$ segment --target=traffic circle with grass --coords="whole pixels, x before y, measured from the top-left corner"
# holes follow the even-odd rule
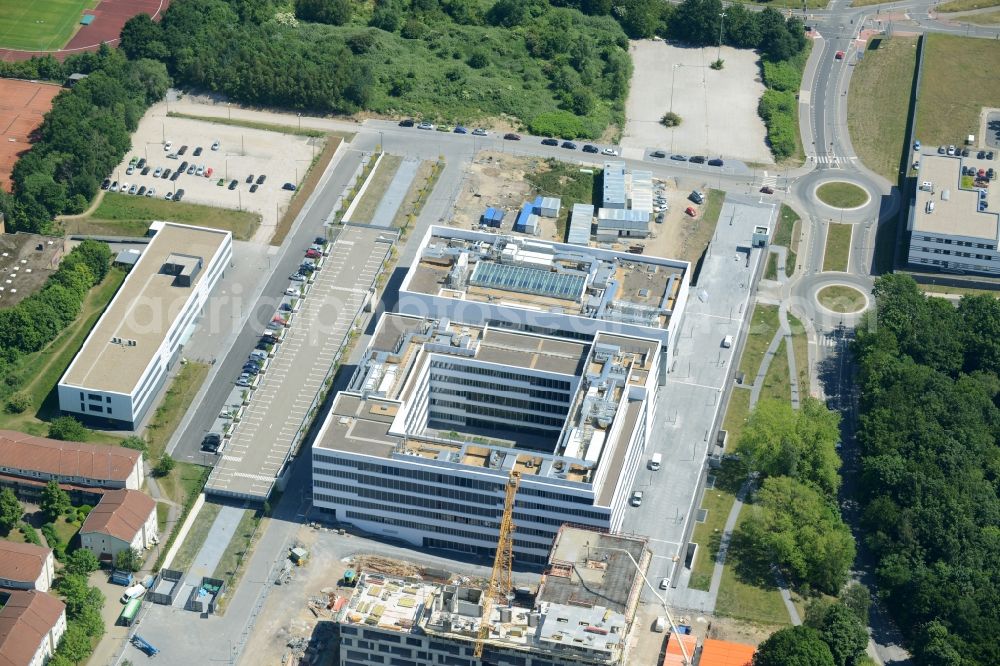
[[[816,299],[822,307],[835,313],[848,314],[861,312],[868,307],[868,296],[854,287],[838,284],[833,284],[821,288],[816,295]]]
[[[815,196],[821,202],[830,207],[847,210],[860,208],[868,204],[871,198],[867,190],[860,186],[846,181],[828,181],[818,186],[815,190]]]

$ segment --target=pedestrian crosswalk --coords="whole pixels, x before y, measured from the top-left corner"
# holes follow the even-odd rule
[[[777,174],[773,175],[769,175],[767,171],[763,171],[762,185],[774,188],[777,183]]]

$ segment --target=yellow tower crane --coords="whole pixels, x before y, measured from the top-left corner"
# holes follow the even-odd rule
[[[512,576],[513,542],[513,534],[515,530],[513,519],[514,502],[520,481],[520,472],[512,469],[507,482],[504,509],[500,523],[498,542],[490,582],[483,595],[481,623],[474,651],[474,655],[477,659],[481,658],[485,642],[489,635],[490,617],[495,603],[507,603],[511,595],[513,586]]]

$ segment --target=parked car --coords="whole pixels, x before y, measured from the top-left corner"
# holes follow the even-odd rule
[[[599,149],[595,146],[591,144],[585,144],[582,149],[584,153],[590,153],[594,154],[599,153]]]
[[[167,168],[163,170],[161,174],[161,178],[165,179],[169,178],[171,174],[171,169]]]
[[[324,236],[318,236],[314,238],[313,244],[323,246],[327,245],[330,242]]]
[[[668,588],[670,584],[670,578],[662,578],[659,585],[660,589],[664,590],[668,589]]]
[[[164,200],[169,201],[171,200],[173,195],[172,194],[171,192],[167,192],[164,196]]]
[[[468,129],[463,126],[459,125],[454,128],[453,132],[457,134],[468,134]]]
[[[521,140],[521,136],[515,133],[506,133],[503,138],[506,140],[517,141]]]
[[[417,129],[426,130],[434,130],[436,126],[432,123],[424,121],[425,122],[421,122],[417,125]]]
[[[633,507],[638,507],[641,505],[644,495],[644,491],[638,490],[633,492],[630,501]]]
[[[985,159],[985,154],[987,153],[983,150],[979,150],[977,154],[977,159],[981,159],[979,160]]]
[[[188,170],[189,166],[193,166],[186,161],[182,161],[179,167],[178,166],[178,171],[179,171],[183,172]]]
[[[283,184],[282,189],[290,191],[294,191],[296,190],[296,186],[292,183],[287,182]]]
[[[229,191],[230,190],[235,190],[238,185],[238,181],[236,179],[232,179],[228,186]]]
[[[449,133],[452,132],[452,128],[450,125],[444,124],[446,125],[441,125],[436,128],[436,131]]]
[[[704,193],[696,190],[691,192],[691,193],[687,198],[697,204],[702,204],[704,201]]]
[[[961,156],[964,157],[969,157],[970,153],[969,149],[967,148],[963,148],[961,152]]]
[[[144,196],[147,188],[144,186],[140,186],[136,192],[137,196]]]
[[[201,155],[203,148],[199,146],[194,149],[194,150],[192,154],[196,157]]]
[[[131,157],[128,166],[131,167],[135,167],[138,162],[138,158],[136,157]]]
[[[281,303],[279,306],[278,310],[282,312],[290,312],[292,311],[292,307],[290,303]]]
[[[242,387],[249,387],[251,378],[248,374],[241,374],[236,381],[236,385]]]
[[[135,167],[133,166],[128,166],[126,170],[126,174],[129,175],[133,175],[135,171]]]
[[[198,176],[203,176],[205,171],[205,166],[203,165],[198,165],[195,171],[195,175]]]
[[[666,152],[661,150],[657,150],[650,153],[650,157],[654,158],[661,159],[666,157]]]
[[[111,185],[111,180],[106,178],[107,179],[104,179],[101,185],[101,190],[108,190]]]
[[[173,182],[177,181],[180,176],[184,173],[180,171],[176,171],[171,175],[170,180]]]
[[[720,167],[724,166],[724,161],[719,158],[715,158],[707,161],[707,165],[715,167]]]
[[[761,187],[760,192],[766,194],[773,194],[774,192],[773,188],[769,187],[771,186],[766,186]]]
[[[920,151],[921,147],[921,143],[919,140],[915,140],[913,146],[913,150],[916,151]]]
[[[266,179],[266,175],[261,174],[256,180],[256,184],[260,185],[264,183]]]
[[[151,187],[147,189],[145,196],[148,197],[152,197],[156,195],[156,191],[155,187]]]
[[[128,191],[129,187],[130,186],[128,182],[122,182],[122,183],[119,188],[119,192],[123,193]]]
[[[312,274],[316,270],[314,265],[307,263],[302,263],[298,269],[300,273],[307,276]]]
[[[415,123],[413,119],[403,119],[397,124],[401,127],[413,127]]]
[[[216,452],[221,445],[222,441],[221,434],[209,432],[204,436],[201,447],[205,451]]]
[[[177,202],[181,201],[185,193],[185,189],[178,189],[175,193],[173,197],[173,202]]]
[[[561,148],[567,149],[574,150],[577,148],[576,144],[570,141],[565,141],[561,144]]]
[[[196,165],[192,164],[187,168],[187,174],[190,175],[194,175],[196,172],[198,167]]]
[[[954,156],[956,152],[956,149],[954,145],[949,145],[947,148],[947,155],[952,156]]]
[[[138,186],[136,184],[132,184],[129,188],[128,193],[133,195],[136,194]]]
[[[693,156],[689,158],[689,162],[699,164],[704,164],[707,158],[704,156]]]
[[[259,186],[255,183],[250,186],[249,191],[251,193],[255,193],[259,187]]]
[[[947,146],[938,146],[938,154],[946,154],[947,150]]]
[[[306,280],[306,276],[305,276],[300,273],[294,273],[289,276],[290,280],[298,282],[302,282]]]
[[[289,287],[284,291],[284,295],[288,296],[299,297],[301,294],[301,290],[296,287]]]
[[[618,156],[619,154],[618,150],[608,147],[610,148],[606,148],[601,152],[605,155],[612,156]]]
[[[685,209],[685,213],[691,217],[693,218],[697,216],[697,212],[695,208],[689,206]]]
[[[558,140],[553,138],[546,138],[541,141],[541,145],[552,146],[558,146],[559,144]]]
[[[305,253],[306,258],[317,258],[321,256],[321,253],[317,250],[310,248]]]
[[[150,167],[148,166],[144,166],[140,172],[142,176],[148,175],[150,171]]]
[[[255,175],[251,174],[247,176],[246,181],[245,179],[246,184],[252,184],[254,180],[254,176]]]
[[[671,160],[678,161],[687,161],[688,157],[682,154],[672,154],[670,157]]]
[[[204,173],[204,177],[209,178],[211,178],[214,170],[210,167],[206,168]]]
[[[111,185],[108,187],[109,191],[114,192],[118,191],[118,181],[114,180],[116,181],[112,181]]]
[[[987,151],[985,159],[989,160],[993,160],[994,158],[994,152],[992,151]]]
[[[153,177],[155,178],[159,178],[163,172],[163,168],[161,167],[156,167],[156,168],[153,173]]]
[[[189,147],[186,145],[182,145],[178,151],[178,155],[184,155]]]
[[[173,160],[179,159],[178,155],[175,153],[169,153],[166,157],[169,159],[175,159]]]
[[[165,141],[164,146],[163,144],[163,149],[165,152],[169,152],[171,150],[172,146],[173,145],[171,141]]]
[[[219,150],[221,146],[220,142],[216,139],[211,146],[211,150],[213,151],[217,151]]]
[[[481,128],[477,128],[472,131],[472,135],[479,136],[487,136],[488,132],[485,129]]]

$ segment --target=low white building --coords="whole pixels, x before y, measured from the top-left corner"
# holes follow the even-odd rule
[[[50,660],[67,627],[64,603],[48,593],[36,590],[0,590],[0,666],[43,666]]]
[[[507,479],[514,469],[522,474],[516,511],[515,557],[525,562],[544,563],[556,533],[565,522],[612,531],[621,528],[633,483],[653,430],[661,353],[659,340],[600,332],[587,339],[571,340],[492,327],[393,314],[382,316],[367,352],[348,388],[338,395],[312,446],[314,506],[362,529],[425,547],[462,551],[484,557],[493,556]]]
[[[81,546],[89,550],[101,559],[114,561],[119,552],[130,548],[141,553],[145,549],[157,542],[156,502],[144,493],[134,490],[108,491],[90,513],[79,531]]]
[[[60,411],[91,421],[107,422],[133,429],[149,409],[197,322],[211,293],[231,261],[233,239],[228,231],[163,222],[57,385]]]
[[[35,589],[46,593],[50,588],[54,577],[54,558],[52,549],[27,543],[17,543],[0,539],[0,588],[28,590]]]

